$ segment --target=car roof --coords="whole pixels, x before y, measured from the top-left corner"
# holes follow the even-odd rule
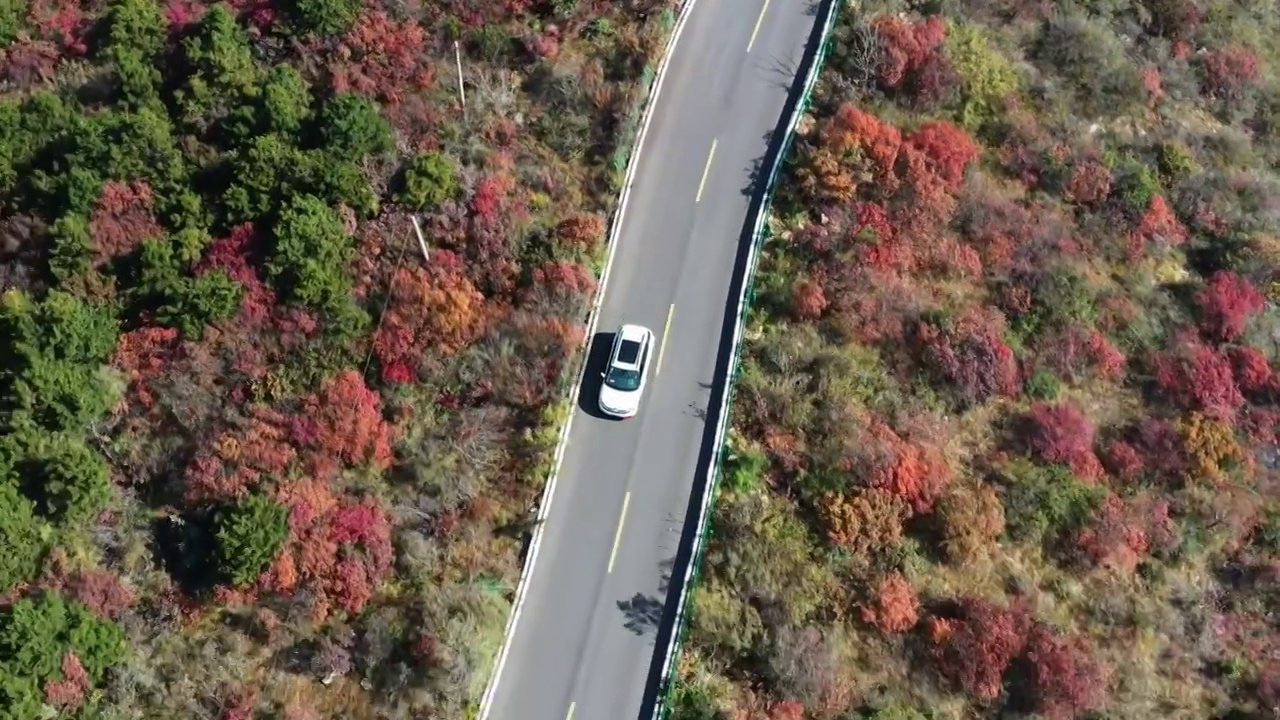
[[[624,340],[629,340],[641,343],[650,332],[648,329],[642,326],[633,324],[624,324],[619,328],[618,335],[619,339]]]
[[[613,356],[610,362],[616,367],[630,369],[639,369],[640,363],[639,349],[643,346],[650,332],[642,326],[631,324],[624,324],[620,328],[616,336]],[[625,343],[634,343],[637,347],[637,355],[633,358],[623,359],[623,349]]]

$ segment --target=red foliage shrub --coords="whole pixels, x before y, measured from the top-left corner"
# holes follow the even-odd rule
[[[892,89],[901,86],[909,77],[927,66],[937,64],[940,49],[946,37],[946,28],[940,16],[932,16],[912,22],[898,16],[883,16],[873,21],[872,27],[879,39],[881,54],[878,70],[878,81],[884,89]]]
[[[1036,403],[1026,417],[1026,427],[1023,439],[1027,450],[1045,462],[1066,465],[1078,476],[1085,479],[1096,479],[1101,474],[1102,466],[1093,451],[1094,433],[1093,423],[1075,405],[1067,403],[1054,404]]]
[[[130,253],[139,247],[146,239],[157,239],[163,235],[163,230],[152,215],[153,198],[150,186],[140,180],[129,183],[108,180],[103,186],[100,198],[90,217],[90,227],[94,245],[95,265],[100,264]]]
[[[116,574],[105,570],[85,570],[74,575],[64,589],[63,594],[72,599],[79,601],[100,617],[114,620],[124,611],[134,604],[136,597],[132,590],[125,586]]]
[[[1106,684],[1106,675],[1087,639],[1079,636],[1062,636],[1044,624],[1037,624],[1031,631],[1027,644],[1028,685],[1024,690],[1031,699],[1036,712],[1048,720],[1070,720],[1102,706]]]
[[[867,439],[870,461],[867,468],[867,482],[871,487],[887,491],[905,502],[915,513],[929,513],[952,477],[952,470],[938,451],[903,439],[890,428],[878,423],[870,432]]]
[[[487,24],[506,22],[515,19],[520,19],[527,15],[534,4],[534,0],[450,0],[448,7],[452,15],[468,26],[479,26]]]
[[[1210,339],[1223,342],[1235,341],[1242,334],[1249,316],[1261,310],[1265,304],[1265,299],[1249,280],[1233,272],[1225,270],[1214,274],[1207,285],[1196,294],[1195,300],[1199,313],[1202,329]]]
[[[1091,523],[1079,533],[1075,543],[1090,564],[1131,574],[1154,544],[1161,547],[1169,546],[1174,538],[1168,503],[1142,498],[1127,501],[1113,495],[1105,500]]]
[[[767,715],[767,720],[803,720],[805,713],[804,705],[798,701],[794,700],[783,700],[770,703]]]
[[[1135,261],[1143,257],[1150,246],[1154,245],[1158,248],[1168,248],[1182,245],[1188,240],[1189,234],[1186,228],[1177,217],[1167,200],[1163,196],[1157,195],[1152,200],[1151,205],[1139,221],[1137,229],[1129,237],[1129,252],[1130,260]]]
[[[1055,141],[1041,122],[1040,116],[1026,107],[1015,98],[1006,98],[1005,103],[1006,120],[1005,139],[997,153],[1001,168],[1028,188],[1035,189],[1044,187],[1049,161],[1052,156],[1048,151]]]
[[[385,508],[369,500],[357,502],[350,500],[337,501],[324,485],[304,480],[281,489],[277,497],[291,507],[289,544],[259,581],[260,588],[269,592],[290,593],[304,589],[312,594],[314,602],[312,610],[317,621],[326,618],[334,604],[348,613],[355,614],[361,611],[390,570],[394,555],[391,542],[391,524]]]
[[[1185,41],[1191,39],[1201,24],[1204,15],[1195,0],[1148,0],[1145,6],[1150,14],[1149,30],[1154,34],[1173,41]]]
[[[885,634],[903,633],[914,627],[919,617],[920,604],[915,592],[909,582],[899,572],[893,572],[879,582],[875,589],[872,602],[860,610],[863,621],[875,627]]]
[[[1227,349],[1227,355],[1231,365],[1232,373],[1238,388],[1245,393],[1254,393],[1266,390],[1272,389],[1274,374],[1267,358],[1261,351],[1252,346],[1234,346]]]
[[[998,318],[976,312],[970,312],[950,321],[944,329],[927,322],[921,323],[916,331],[916,343],[920,350],[924,364],[947,381],[955,385],[955,393],[963,405],[975,405],[997,396],[1016,397],[1020,391],[1020,375],[1017,361],[1012,349],[1001,339]]]
[[[1230,362],[1224,354],[1193,339],[1185,338],[1171,351],[1156,354],[1152,362],[1157,387],[1161,393],[1183,408],[1202,411],[1213,416],[1230,419],[1244,403],[1244,399],[1235,383]]]
[[[548,27],[541,33],[528,32],[523,39],[523,44],[528,52],[538,58],[545,59],[553,59],[558,56],[560,49],[560,32],[558,27],[553,25]]]
[[[1226,101],[1237,101],[1260,80],[1261,74],[1261,60],[1255,51],[1239,46],[1229,46],[1204,52],[1197,55],[1198,62],[1201,73],[1201,91],[1210,98]]]
[[[151,381],[163,372],[170,356],[176,349],[180,332],[175,328],[165,328],[145,326],[123,333],[119,338],[112,364],[128,379],[131,397],[143,408],[149,408],[154,404],[155,396],[150,386]]]
[[[1028,203],[1007,198],[991,192],[968,200],[959,215],[962,234],[980,254],[984,265],[994,277],[1023,276],[1016,284],[1031,288],[1036,273],[1027,270],[1042,268],[1046,263],[1046,254],[1063,255],[1068,244],[1070,223],[1059,218],[1050,208],[1034,202]]]
[[[810,279],[800,279],[795,282],[791,288],[790,307],[792,315],[799,321],[814,321],[820,318],[828,305],[822,286]]]
[[[463,261],[460,265],[478,288],[489,295],[507,294],[515,288],[521,272],[510,238],[520,235],[520,226],[529,219],[528,195],[520,192],[511,174],[509,157],[490,158],[494,170],[477,181],[472,197],[462,206],[453,206],[428,216],[429,236],[435,238],[440,246],[454,252]]]
[[[1126,358],[1107,336],[1097,330],[1078,325],[1073,325],[1050,333],[1040,344],[1042,349],[1038,354],[1038,361],[1061,377],[1076,381],[1091,377],[1102,379],[1117,380],[1123,377],[1127,362]]]
[[[225,691],[222,701],[222,711],[221,720],[253,720],[254,712],[258,703],[259,695],[257,691],[251,688],[239,688]]]
[[[1188,462],[1183,452],[1184,442],[1183,436],[1179,429],[1170,421],[1156,418],[1148,418],[1140,423],[1136,432],[1135,446],[1142,454],[1145,466],[1155,473],[1165,477],[1179,476],[1186,470]]]
[[[1147,104],[1148,108],[1153,110],[1157,108],[1165,95],[1163,87],[1163,79],[1159,70],[1155,65],[1148,65],[1143,70],[1141,76],[1142,85],[1144,90],[1147,94]]]
[[[1280,661],[1272,660],[1265,665],[1258,673],[1258,678],[1255,684],[1254,691],[1260,706],[1274,714],[1280,711]]]
[[[357,370],[347,370],[326,382],[319,393],[304,399],[300,414],[292,421],[290,435],[293,442],[305,449],[309,472],[319,478],[331,477],[343,465],[353,467],[367,464],[378,470],[388,468],[392,460],[392,430],[383,417],[380,397],[377,392],[367,387]]]
[[[932,618],[929,630],[932,652],[940,673],[976,700],[990,702],[1000,697],[1003,675],[1012,662],[1024,649],[1030,627],[1030,620],[1021,608],[1002,608],[983,599],[967,598],[961,601],[957,618]]]
[[[597,284],[589,269],[578,263],[566,261],[551,261],[534,268],[531,274],[531,284],[522,291],[521,300],[524,306],[555,316],[574,318],[582,317],[596,290]]]
[[[1144,458],[1137,448],[1130,443],[1120,440],[1111,440],[1104,449],[1102,460],[1104,466],[1111,474],[1123,480],[1133,480],[1140,476],[1144,469]]]
[[[18,89],[25,89],[51,82],[55,77],[57,65],[61,57],[61,53],[57,45],[52,42],[44,40],[19,39],[0,51],[0,79]]]
[[[607,226],[603,218],[597,214],[591,213],[585,213],[572,216],[560,222],[556,228],[556,238],[567,245],[589,251],[604,243]]]
[[[373,349],[384,369],[384,378],[390,380],[396,367],[415,368],[425,348],[444,356],[452,355],[478,337],[483,332],[487,314],[483,296],[464,275],[450,270],[448,263],[434,263],[428,268],[416,266],[398,269],[390,282],[388,306],[373,340]],[[445,251],[438,251],[433,259],[440,260]],[[412,376],[410,372],[402,372],[402,376]]]
[[[955,212],[957,203],[947,178],[939,173],[938,161],[915,145],[905,143],[900,150],[899,170],[902,180],[902,191],[895,197],[891,209],[891,217],[900,234],[910,238],[913,242],[922,244],[934,241],[939,234],[938,230],[948,224]]]
[[[256,265],[262,251],[261,240],[253,223],[245,223],[231,229],[227,237],[217,239],[207,248],[205,254],[192,270],[198,275],[211,269],[219,269],[244,287],[240,310],[236,320],[237,328],[243,331],[259,328],[271,318],[273,310],[277,304],[275,293],[264,284],[256,269]]]
[[[91,679],[75,652],[68,652],[63,656],[60,668],[63,679],[46,681],[43,689],[45,702],[55,708],[72,714],[83,705],[87,692],[92,688]]]
[[[888,214],[884,207],[876,203],[871,202],[857,203],[855,215],[855,221],[851,235],[855,237],[871,239],[876,244],[892,241],[896,235]]]
[[[866,344],[886,342],[902,343],[908,334],[909,326],[923,309],[919,285],[911,279],[876,269],[845,263],[827,286],[830,305],[827,315],[831,324],[843,335]],[[877,288],[875,293],[864,292],[867,287]]]
[[[1064,189],[1064,197],[1070,202],[1088,206],[1094,206],[1107,199],[1112,189],[1113,175],[1109,168],[1097,158],[1087,157],[1073,167]]]
[[[227,4],[231,7],[237,17],[247,22],[260,30],[267,30],[275,25],[278,15],[278,7],[269,0],[227,0]]]
[[[362,16],[356,24],[343,38],[335,56],[346,61],[341,65],[331,65],[329,71],[335,92],[352,91],[374,97],[392,105],[400,103],[407,91],[428,89],[434,85],[435,77],[422,50],[428,43],[425,31],[412,19],[397,21],[381,10],[375,10]]]
[[[30,21],[40,39],[56,42],[65,53],[72,55],[84,55],[87,51],[87,34],[92,24],[92,19],[78,0],[34,0],[29,6]]]
[[[932,121],[926,123],[905,138],[906,142],[924,153],[948,190],[954,191],[961,185],[967,167],[981,155],[981,148],[968,133],[951,123],[944,121]]]

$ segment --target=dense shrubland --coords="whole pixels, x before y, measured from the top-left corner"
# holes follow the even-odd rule
[[[1219,0],[1135,0],[1107,3],[943,2],[873,2],[847,7],[777,196],[760,270],[702,582],[693,592],[690,626],[672,696],[673,718],[770,719],[1040,717],[1051,718],[1273,718],[1280,709],[1280,482],[1280,404],[1278,279],[1280,119],[1280,13],[1272,3]]]
[[[607,214],[625,160],[646,66],[661,46],[673,3],[659,0],[553,2],[442,0],[385,4],[334,0],[195,2],[184,0],[18,0],[0,4],[0,552],[0,718],[463,718],[478,701],[505,623],[531,510],[540,490],[601,253]],[[463,55],[467,106],[458,104],[454,42]],[[409,218],[418,212],[432,256],[424,263]]]

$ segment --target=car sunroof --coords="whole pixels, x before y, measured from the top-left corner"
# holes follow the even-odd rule
[[[635,364],[638,358],[641,346],[639,342],[624,340],[621,344],[618,357],[618,362],[626,364]]]

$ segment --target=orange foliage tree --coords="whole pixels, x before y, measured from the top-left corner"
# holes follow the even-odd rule
[[[1198,412],[1194,412],[1174,422],[1174,427],[1181,435],[1186,463],[1184,478],[1186,482],[1194,484],[1207,483],[1213,485],[1220,485],[1226,482],[1229,472],[1248,463],[1249,457],[1237,440],[1235,430],[1226,422]]]
[[[197,452],[187,469],[184,499],[191,506],[206,502],[231,500],[242,496],[268,476],[281,477],[296,459],[297,453],[290,438],[288,418],[282,413],[263,406],[250,407],[248,416],[237,420],[208,447]]]
[[[884,578],[877,584],[872,601],[861,609],[862,620],[887,634],[902,633],[913,628],[919,619],[920,603],[912,586],[901,574],[895,571]]]
[[[872,489],[851,494],[827,493],[822,497],[816,508],[820,523],[824,527],[831,542],[848,550],[858,557],[869,559],[876,554],[900,545],[902,538],[903,524],[908,514],[908,508],[900,498],[887,491]]]
[[[124,333],[119,337],[112,365],[121,371],[129,383],[130,398],[143,408],[149,408],[155,403],[155,396],[150,384],[165,368],[170,354],[177,348],[180,331],[175,328],[145,326]]]
[[[382,366],[384,378],[390,381],[409,381],[415,376],[418,360],[425,349],[444,355],[451,355],[478,337],[483,331],[486,315],[484,298],[467,277],[455,270],[452,263],[440,262],[428,268],[414,267],[398,269],[391,281],[388,308],[373,339],[373,348]]]

